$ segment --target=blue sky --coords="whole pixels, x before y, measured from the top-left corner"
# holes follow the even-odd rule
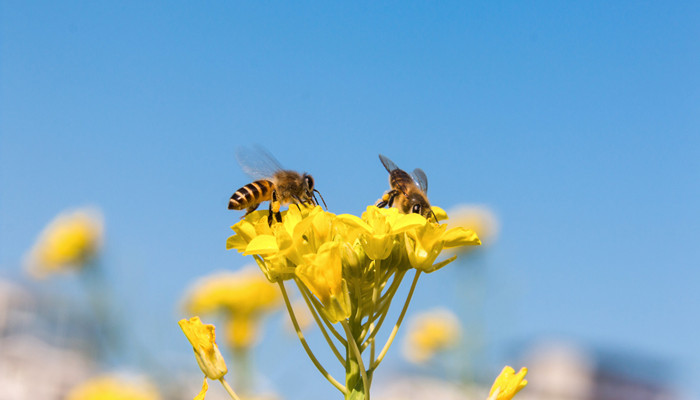
[[[502,227],[498,240],[480,262],[487,266],[491,315],[486,321],[498,364],[510,362],[512,343],[548,335],[572,338],[588,345],[616,348],[671,362],[676,383],[700,376],[699,318],[700,249],[697,245],[700,214],[700,5],[696,2],[534,2],[457,2],[311,3],[289,4],[225,2],[79,3],[2,2],[0,10],[0,274],[19,279],[21,258],[45,223],[62,210],[88,204],[102,207],[107,223],[106,263],[127,311],[146,326],[142,341],[153,342],[166,359],[190,355],[177,327],[176,303],[190,280],[216,270],[237,268],[251,261],[224,250],[224,242],[239,214],[225,209],[228,197],[248,180],[234,159],[236,147],[262,143],[286,167],[311,172],[332,213],[359,213],[387,189],[387,176],[376,155],[383,152],[404,169],[423,168],[429,177],[431,202],[447,209],[460,203],[486,204],[498,214]],[[453,269],[430,275],[414,306],[416,311],[434,304],[459,305],[439,288],[464,275]],[[280,377],[294,374],[280,366],[270,367],[280,344],[261,348],[258,364]],[[681,389],[700,395],[700,385]]]

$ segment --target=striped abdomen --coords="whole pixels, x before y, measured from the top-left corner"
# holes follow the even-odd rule
[[[239,210],[245,209],[253,206],[257,207],[258,204],[264,201],[270,200],[273,189],[273,183],[268,180],[259,180],[254,182],[253,182],[246,185],[237,190],[231,197],[229,202],[228,209]]]
[[[407,173],[401,169],[397,168],[390,171],[390,185],[392,189],[398,190],[405,194],[407,190],[406,188],[414,185],[414,181],[412,177]]]

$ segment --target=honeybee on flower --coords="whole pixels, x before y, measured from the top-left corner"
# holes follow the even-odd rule
[[[385,168],[389,173],[389,180],[391,189],[384,194],[376,203],[376,206],[382,208],[386,206],[398,208],[404,214],[412,213],[419,214],[428,219],[432,216],[437,222],[437,217],[432,210],[427,196],[428,184],[427,176],[422,169],[417,168],[410,174],[401,169],[392,161],[380,153],[379,158]]]
[[[244,171],[255,180],[238,189],[231,197],[228,204],[228,209],[237,210],[246,210],[244,217],[257,209],[262,202],[269,201],[268,224],[272,225],[273,217],[276,222],[281,222],[280,206],[287,204],[298,204],[319,205],[314,193],[318,193],[325,206],[325,202],[319,191],[314,186],[314,180],[310,174],[306,173],[301,174],[295,171],[283,169],[278,161],[270,154],[259,146],[252,150],[244,150],[240,149],[237,153],[237,159]]]

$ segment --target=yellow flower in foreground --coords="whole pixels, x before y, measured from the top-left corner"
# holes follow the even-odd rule
[[[198,363],[205,376],[216,381],[227,373],[227,368],[224,360],[215,342],[215,329],[214,325],[206,325],[202,323],[199,317],[196,316],[189,319],[183,319],[179,321],[179,325],[192,345]]]
[[[447,225],[441,224],[427,223],[421,227],[406,232],[406,248],[409,261],[412,267],[427,273],[432,272],[443,267],[456,259],[456,255],[446,260],[433,264],[438,256],[444,248],[455,247],[469,245],[480,245],[480,241],[477,235],[473,231],[459,227],[447,230]]]
[[[327,242],[322,245],[317,254],[312,254],[304,256],[306,263],[298,266],[295,272],[304,284],[321,302],[325,306],[324,311],[330,321],[334,323],[349,317],[351,310],[350,300],[347,285],[342,276],[342,262],[338,242]]]
[[[103,234],[103,220],[101,215],[98,211],[90,209],[83,209],[74,211],[62,213],[47,225],[38,238],[27,258],[27,267],[30,273],[38,277],[43,277],[49,274],[74,269],[80,269],[93,259],[97,254],[101,245]]]
[[[507,366],[503,368],[500,374],[496,379],[492,387],[487,400],[509,400],[513,398],[513,396],[526,386],[528,382],[524,378],[527,373],[527,368],[523,367],[516,375],[513,367]]]
[[[72,389],[67,395],[66,400],[159,400],[160,396],[156,388],[149,383],[141,379],[132,379],[115,375],[105,375],[90,380]]]
[[[444,309],[435,309],[420,314],[416,316],[409,322],[407,334],[403,348],[403,354],[410,361],[419,364],[427,362],[439,352],[447,350],[454,347],[457,343],[459,339],[461,331],[458,319],[451,311]]]

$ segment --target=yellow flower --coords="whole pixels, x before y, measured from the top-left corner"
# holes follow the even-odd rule
[[[417,214],[402,214],[395,208],[384,209],[373,206],[368,206],[361,219],[349,214],[338,215],[338,218],[350,226],[354,227],[361,234],[360,239],[364,249],[365,254],[371,259],[376,260],[384,260],[390,256],[396,241],[400,239],[397,235],[408,230],[417,228],[426,224],[426,219]]]
[[[196,281],[185,297],[184,308],[188,314],[206,314],[220,312],[238,314],[254,314],[258,315],[273,311],[281,306],[281,297],[275,285],[271,284],[253,268],[246,267],[236,272],[225,271],[211,274]]]
[[[347,285],[342,276],[342,262],[340,252],[340,242],[328,242],[323,244],[316,254],[305,255],[305,264],[299,265],[295,271],[297,275],[308,289],[319,299],[324,306],[324,311],[329,320],[333,323],[349,317],[351,308]]]
[[[142,379],[135,379],[127,377],[115,375],[105,375],[90,380],[72,389],[67,395],[66,400],[159,400],[160,396],[157,390],[153,385]]]
[[[91,209],[83,209],[60,214],[46,226],[38,238],[27,258],[27,267],[30,273],[37,277],[43,277],[53,273],[82,268],[96,256],[101,246],[103,234],[103,220],[99,211]]]
[[[203,373],[210,379],[217,380],[222,377],[227,373],[227,368],[224,360],[215,342],[215,329],[214,325],[206,325],[202,323],[199,317],[196,316],[189,319],[183,319],[179,321],[179,325],[192,345],[198,363]]]
[[[433,264],[441,252],[443,248],[463,246],[468,245],[480,245],[480,240],[473,231],[459,227],[448,230],[445,224],[427,223],[419,228],[407,231],[405,244],[410,264],[414,269],[429,273],[441,268],[456,259],[456,255],[443,261]]]
[[[240,350],[252,347],[262,336],[260,333],[260,317],[255,315],[246,314],[244,315],[230,316],[226,322],[226,335],[227,343],[234,349]]]
[[[410,361],[419,364],[427,362],[439,352],[452,348],[457,344],[461,332],[458,319],[452,312],[444,309],[437,309],[419,314],[409,323],[408,330],[403,349],[404,356]]]
[[[503,368],[500,374],[496,379],[492,387],[487,400],[509,400],[513,398],[513,396],[526,386],[528,382],[524,378],[527,373],[527,368],[523,367],[516,375],[513,367],[507,366]]]
[[[274,282],[294,278],[293,270],[295,265],[302,262],[303,255],[315,252],[311,240],[314,236],[314,232],[309,232],[314,216],[321,214],[334,215],[325,212],[319,206],[311,208],[307,207],[293,207],[281,213],[282,217],[282,223],[275,223],[270,227],[267,223],[267,212],[260,211],[251,213],[238,223],[231,227],[236,234],[228,238],[226,249],[235,249],[246,255],[254,255],[258,264],[269,281]]]

